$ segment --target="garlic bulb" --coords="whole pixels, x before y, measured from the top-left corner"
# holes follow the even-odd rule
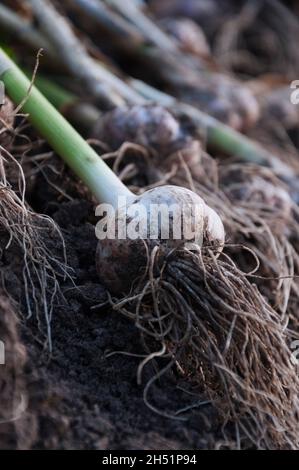
[[[158,262],[160,266],[171,252],[177,249],[185,250],[189,249],[193,250],[208,246],[218,251],[222,249],[225,238],[224,229],[221,219],[213,209],[206,205],[202,198],[190,190],[175,186],[162,186],[147,191],[140,196],[132,196],[127,203],[116,211],[115,218],[115,237],[101,239],[98,243],[96,258],[97,270],[103,282],[108,288],[110,292],[115,293],[125,292],[131,287],[133,282],[145,272],[149,254],[154,247],[158,247]],[[124,221],[127,232],[125,236],[120,237],[119,223]],[[138,233],[133,231],[138,227]]]
[[[105,114],[98,122],[93,129],[92,136],[106,143],[112,150],[116,150],[125,142],[132,142],[153,150],[161,156],[167,156],[178,149],[183,147],[186,142],[192,138],[187,134],[175,117],[166,109],[160,106],[154,105],[135,105],[119,107]]]

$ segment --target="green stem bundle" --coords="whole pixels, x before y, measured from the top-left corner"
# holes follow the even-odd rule
[[[269,152],[257,143],[211,117],[187,104],[179,102],[171,96],[158,91],[151,87],[137,80],[132,80],[132,85],[147,98],[159,103],[175,111],[179,110],[190,117],[195,124],[197,124],[199,129],[206,131],[207,142],[209,147],[215,149],[228,155],[233,156],[242,161],[272,168],[278,176],[285,178],[290,178],[294,176],[294,170],[285,164],[277,157]],[[70,115],[71,120],[81,126],[85,123],[86,128],[91,127],[96,121],[100,115],[92,105],[88,105],[89,111],[87,117],[83,111],[85,103],[80,102],[78,98],[55,84],[44,78],[37,78],[36,82],[38,87],[56,107],[61,110],[69,105],[77,104],[78,109],[72,108],[72,116]],[[80,115],[79,102],[82,112],[81,117]]]
[[[15,103],[21,106],[22,112],[28,114],[29,119],[33,125],[48,142],[54,150],[58,153],[77,175],[89,188],[99,201],[109,203],[115,206],[119,195],[129,196],[131,193],[126,187],[88,144],[47,100],[18,68],[11,60],[1,48],[0,50],[0,80],[2,80],[5,86],[6,92]]]
[[[272,168],[276,174],[284,179],[290,179],[294,178],[294,169],[280,160],[281,159],[262,147],[262,146],[196,108],[192,106],[179,101],[172,96],[161,92],[149,85],[139,80],[131,79],[127,81],[131,91],[135,91],[133,102],[135,102],[135,98],[139,97],[136,102],[142,101],[141,96],[148,101],[153,101],[158,104],[181,111],[189,116],[198,127],[200,131],[205,131],[208,148],[213,149],[230,156],[236,157],[237,160],[256,164]],[[9,16],[13,21],[7,21],[7,14],[0,16],[0,24],[6,25],[6,30],[11,30],[18,33],[18,37],[22,38],[27,44],[36,48],[40,47],[42,41],[38,41],[38,36],[32,28],[29,30],[25,28],[26,35],[22,26],[22,22],[14,12],[8,9]],[[95,117],[94,111],[89,107],[85,121],[88,128],[88,121],[92,122]],[[86,112],[84,105],[79,112],[78,106],[73,113],[80,122],[84,120],[81,117],[83,110]],[[109,101],[112,95],[107,96],[107,89],[104,94]],[[76,62],[76,54],[72,52],[72,56]],[[86,70],[76,67],[77,75],[79,70]],[[113,74],[111,72],[109,78],[108,82]],[[55,57],[59,59],[57,53]]]

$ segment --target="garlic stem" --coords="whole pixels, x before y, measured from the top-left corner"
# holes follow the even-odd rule
[[[99,201],[111,204],[115,207],[117,207],[118,196],[132,197],[132,194],[100,157],[35,87],[31,85],[29,80],[13,62],[1,48],[0,51],[0,80],[2,80],[5,86],[6,92],[17,105],[22,105],[21,109],[23,113],[28,113],[28,117],[33,125],[61,157],[87,186]]]

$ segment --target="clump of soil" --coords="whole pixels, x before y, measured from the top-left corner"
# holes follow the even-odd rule
[[[26,383],[24,374],[25,366],[27,360],[25,348],[20,338],[18,330],[18,325],[19,321],[10,301],[5,293],[1,289],[0,294],[0,345],[1,349],[0,378],[1,404],[0,402],[0,448],[13,449],[25,449],[31,447],[36,439],[36,423],[34,412],[28,409],[28,394],[26,388]]]

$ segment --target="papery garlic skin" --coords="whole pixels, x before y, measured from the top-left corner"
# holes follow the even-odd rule
[[[224,227],[220,218],[216,212],[206,204],[202,198],[188,189],[170,185],[155,188],[133,198],[115,214],[116,219],[115,228],[116,226],[115,239],[107,238],[99,241],[96,256],[97,270],[102,281],[112,293],[119,293],[128,291],[136,279],[144,274],[148,261],[148,257],[154,248],[158,246],[158,264],[162,264],[168,255],[177,249],[184,250],[209,246],[217,252],[222,250],[225,239]],[[124,239],[118,236],[118,221],[125,220],[128,227],[133,220],[135,209],[137,214],[140,205],[143,209],[138,220],[143,229],[139,238],[133,239],[128,236]],[[168,220],[162,218],[157,220],[152,218],[152,207],[161,207],[168,209]],[[191,237],[185,238],[185,231],[181,230],[181,237],[177,239],[174,235],[178,233],[177,229],[179,224],[183,227],[187,217],[188,219]],[[169,229],[169,238],[164,238],[164,224],[168,224]],[[151,234],[156,234],[155,238]]]

